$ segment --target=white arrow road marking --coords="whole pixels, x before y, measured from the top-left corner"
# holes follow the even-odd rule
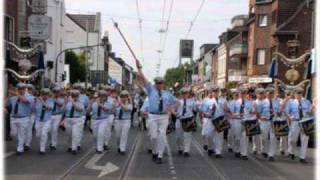
[[[95,170],[101,171],[99,175],[98,174],[98,178],[102,177],[106,175],[115,171],[119,170],[119,168],[115,165],[110,162],[107,162],[105,166],[99,166],[95,164],[103,157],[105,153],[101,153],[103,154],[96,154],[85,164],[85,168]]]

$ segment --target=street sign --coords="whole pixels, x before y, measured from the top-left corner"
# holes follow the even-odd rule
[[[180,40],[180,58],[191,58],[193,57],[193,53],[194,41],[192,40]]]
[[[32,0],[31,9],[32,9],[32,13],[39,14],[46,14],[47,12],[47,0]]]
[[[45,40],[49,38],[51,34],[51,29],[52,21],[50,17],[49,16],[41,15],[31,15],[29,16],[28,25],[29,33],[31,38],[35,40]]]

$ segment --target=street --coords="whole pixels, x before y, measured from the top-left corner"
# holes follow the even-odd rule
[[[178,154],[175,142],[175,136],[172,132],[168,137],[169,148],[164,157],[164,162],[160,165],[156,164],[151,161],[151,155],[147,153],[147,149],[145,146],[147,137],[145,132],[132,128],[128,140],[128,150],[125,156],[117,154],[115,138],[112,138],[111,147],[109,151],[102,154],[96,154],[92,135],[87,131],[85,131],[81,153],[74,155],[66,152],[67,146],[64,132],[60,132],[60,145],[57,150],[53,152],[48,150],[46,155],[42,156],[38,154],[36,141],[33,139],[33,148],[22,156],[18,156],[14,154],[15,141],[8,142],[6,148],[5,171],[6,179],[11,180],[47,179],[45,180],[64,179],[70,180],[73,179],[81,180],[88,179],[128,179],[132,180],[145,179],[151,179],[155,180],[166,179],[188,179],[197,180],[214,179],[237,180],[261,180],[270,179],[289,180],[314,179],[314,160],[313,149],[308,150],[307,160],[310,162],[306,165],[298,162],[298,160],[293,161],[283,156],[276,156],[276,162],[268,162],[262,156],[256,155],[250,155],[248,162],[235,158],[233,153],[224,152],[222,160],[214,157],[209,157],[202,148],[202,142],[199,130],[193,134],[193,139],[191,148],[190,157],[186,158]]]

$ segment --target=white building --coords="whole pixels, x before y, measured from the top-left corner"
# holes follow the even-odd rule
[[[227,52],[225,44],[223,44],[218,47],[218,51],[217,68],[217,85],[220,87],[225,87],[226,83],[226,77],[227,73],[226,69],[227,61]]]

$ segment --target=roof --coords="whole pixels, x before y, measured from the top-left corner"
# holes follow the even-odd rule
[[[67,16],[83,29],[86,31],[87,31],[87,24],[88,26],[88,32],[97,32],[95,31],[96,15],[82,14],[67,14]]]

